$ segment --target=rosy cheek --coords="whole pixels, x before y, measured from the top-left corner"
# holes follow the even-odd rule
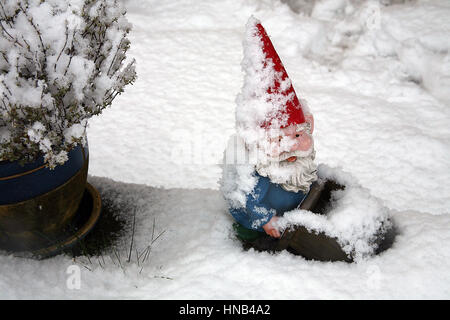
[[[297,141],[293,148],[293,150],[297,150],[304,151],[308,150],[311,146],[312,144],[312,140],[310,136],[308,135],[301,135],[301,136],[297,138]]]
[[[303,139],[300,145],[300,150],[304,151],[308,150],[311,146],[311,139],[308,137],[307,139]]]

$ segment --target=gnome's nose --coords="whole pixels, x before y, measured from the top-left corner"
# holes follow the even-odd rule
[[[286,160],[289,162],[294,162],[298,159],[297,158],[296,156],[291,156],[293,157],[290,157]]]

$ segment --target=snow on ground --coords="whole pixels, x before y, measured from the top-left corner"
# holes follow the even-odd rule
[[[401,233],[391,249],[376,257],[355,264],[311,262],[285,252],[274,255],[252,251],[245,252],[231,234],[231,218],[225,214],[226,208],[220,194],[213,190],[203,189],[163,189],[134,184],[119,183],[108,179],[91,177],[90,182],[99,188],[105,200],[114,200],[118,206],[123,208],[123,215],[131,218],[133,206],[129,205],[137,198],[141,199],[137,206],[135,247],[140,254],[150,242],[154,221],[155,225],[154,238],[164,232],[154,244],[148,260],[138,266],[136,256],[132,256],[131,263],[126,263],[131,237],[131,231],[118,247],[122,268],[113,252],[98,258],[77,258],[75,262],[61,256],[42,261],[37,261],[1,256],[0,298],[112,298],[179,299],[183,298],[202,299],[233,299],[374,298],[449,298],[448,262],[450,258],[448,226],[450,222],[450,215],[432,215],[409,211],[398,212],[396,221]],[[67,269],[72,263],[81,267],[81,290],[70,290],[65,286],[68,279]]]
[[[91,183],[101,191],[103,196],[124,208],[122,214],[130,222],[133,210],[132,203],[137,199],[136,248],[142,251],[150,241],[154,221],[156,234],[164,232],[152,246],[152,251],[142,271],[136,260],[125,263],[132,232],[126,233],[117,245],[123,264],[121,269],[113,254],[105,254],[106,264],[100,267],[97,258],[72,260],[63,255],[40,262],[0,254],[0,298],[289,298],[450,298],[450,292],[450,185],[450,40],[450,4],[446,1],[413,1],[392,5],[380,5],[376,2],[321,0],[305,7],[299,6],[304,1],[193,1],[160,1],[128,0],[129,18],[133,25],[131,55],[137,59],[138,81],[116,100],[112,108],[90,122],[89,134]],[[300,98],[306,98],[315,117],[315,144],[318,162],[349,172],[392,212],[400,233],[393,247],[379,256],[355,264],[310,262],[285,252],[276,255],[243,251],[231,232],[232,219],[226,212],[226,204],[218,190],[222,153],[230,135],[234,133],[234,100],[244,80],[240,67],[245,22],[252,13],[260,19],[272,39]],[[82,285],[80,290],[68,290],[66,269],[72,263],[82,267]]]

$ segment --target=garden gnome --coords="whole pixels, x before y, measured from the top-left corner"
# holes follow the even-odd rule
[[[286,212],[298,208],[308,195],[312,183],[317,180],[314,147],[312,135],[314,127],[313,117],[306,106],[306,102],[298,99],[287,73],[271,41],[261,23],[252,16],[247,24],[242,66],[245,72],[245,79],[242,92],[237,99],[236,119],[237,135],[244,143],[246,151],[250,153],[253,160],[246,177],[242,177],[242,169],[237,169],[236,174],[224,173],[223,186],[224,195],[230,205],[230,212],[236,221],[235,227],[238,237],[247,241],[265,234],[275,239],[281,236],[277,228],[277,219]]]
[[[344,261],[351,262],[353,258],[343,247],[336,235],[330,235],[320,228],[311,230],[300,224],[286,222],[282,217],[289,211],[295,214],[303,214],[303,209],[318,214],[326,215],[331,193],[338,190],[344,190],[345,186],[326,178],[318,179],[313,139],[314,121],[305,101],[298,98],[286,71],[271,41],[261,23],[252,16],[247,23],[242,66],[245,73],[244,84],[236,100],[236,134],[230,139],[225,153],[221,188],[235,222],[234,227],[237,236],[243,243],[245,248],[253,248],[259,251],[280,251],[286,249],[290,252],[311,259],[322,261]],[[394,233],[382,227],[370,239],[378,248],[378,252],[388,247]],[[328,225],[328,221],[322,217],[317,219]]]

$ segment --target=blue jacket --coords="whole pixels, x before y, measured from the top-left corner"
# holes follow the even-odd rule
[[[280,185],[272,183],[269,178],[260,176],[259,174],[255,172],[258,181],[252,192],[247,195],[245,208],[230,209],[230,212],[234,219],[246,228],[264,232],[262,226],[266,224],[274,215],[282,216],[286,212],[297,208],[305,198],[307,194],[300,191],[296,193],[294,192],[285,191]]]

